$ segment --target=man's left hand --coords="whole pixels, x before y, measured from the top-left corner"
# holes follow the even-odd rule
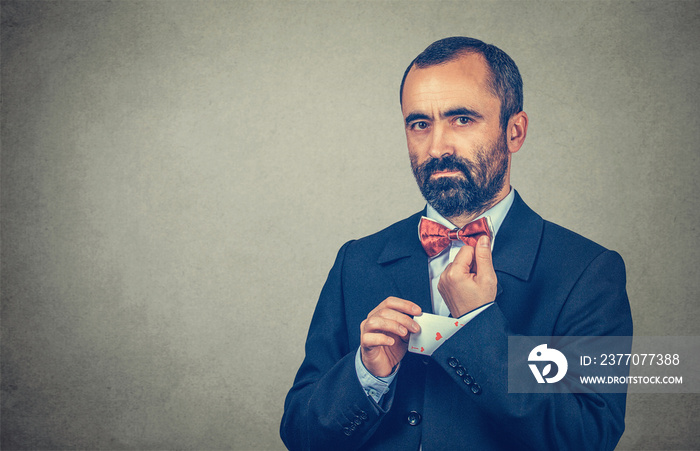
[[[467,245],[463,246],[456,255],[454,261],[448,265],[442,274],[438,283],[438,289],[450,311],[452,317],[457,318],[479,307],[494,301],[497,293],[497,278],[493,266],[489,237],[483,236],[479,239],[476,248]]]

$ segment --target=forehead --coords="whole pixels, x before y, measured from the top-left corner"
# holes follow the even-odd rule
[[[479,54],[471,53],[459,57],[446,63],[422,68],[412,67],[405,80],[403,95],[403,109],[404,113],[428,108],[461,106],[485,110],[500,109],[500,100],[492,91],[489,83],[491,75],[488,65],[484,58]]]

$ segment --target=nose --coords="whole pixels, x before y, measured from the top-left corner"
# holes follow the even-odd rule
[[[449,132],[443,124],[435,124],[432,131],[429,152],[430,156],[437,159],[454,154],[454,147],[449,135]]]

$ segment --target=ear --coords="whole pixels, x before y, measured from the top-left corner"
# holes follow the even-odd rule
[[[509,120],[507,128],[507,142],[509,153],[516,153],[522,146],[526,137],[528,125],[528,115],[523,111],[520,112],[512,116]]]

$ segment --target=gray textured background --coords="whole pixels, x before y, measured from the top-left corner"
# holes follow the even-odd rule
[[[277,431],[284,398],[303,355],[303,342],[318,293],[341,243],[376,231],[424,206],[409,169],[397,89],[405,66],[431,41],[450,35],[470,35],[498,45],[514,58],[524,75],[526,107],[531,123],[525,147],[514,157],[513,184],[540,214],[617,250],[624,256],[637,335],[700,335],[698,312],[699,131],[700,5],[697,1],[340,2],[128,1],[2,2],[2,449],[283,449]],[[699,395],[632,395],[628,400],[627,430],[618,449],[691,449],[700,447]]]

